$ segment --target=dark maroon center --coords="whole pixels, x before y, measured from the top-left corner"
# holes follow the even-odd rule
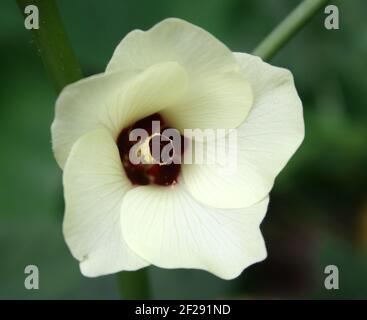
[[[180,135],[181,140],[180,145],[175,144],[173,140],[163,141],[162,140],[161,136],[164,130],[171,128],[165,122],[160,114],[156,113],[138,121],[129,127],[123,129],[117,139],[117,144],[122,164],[127,176],[134,185],[143,185],[154,184],[164,186],[168,186],[177,183],[181,168],[181,164],[175,163],[161,163],[157,160],[158,163],[149,164],[141,163],[136,164],[132,162],[129,156],[131,148],[140,141],[132,141],[130,134],[133,129],[144,129],[151,138],[149,142],[149,147],[152,154],[153,154],[152,145],[157,142],[161,153],[166,144],[172,143],[172,151],[168,153],[172,158],[176,155],[182,156],[184,148],[184,138]],[[159,121],[159,132],[154,132],[152,127],[153,121]]]

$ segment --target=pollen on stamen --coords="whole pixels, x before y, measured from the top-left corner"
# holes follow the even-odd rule
[[[123,168],[127,176],[133,185],[146,185],[153,184],[163,186],[170,186],[177,183],[181,170],[181,164],[172,162],[166,163],[159,160],[161,159],[154,160],[152,149],[153,140],[158,139],[159,151],[162,152],[163,148],[168,144],[172,143],[172,151],[169,156],[179,155],[182,156],[184,149],[184,138],[180,135],[181,140],[178,146],[170,140],[162,141],[162,132],[166,129],[171,128],[165,122],[161,114],[155,113],[136,122],[130,126],[122,130],[117,139],[117,144]],[[133,163],[130,158],[130,150],[138,143],[144,143],[144,141],[130,141],[130,132],[135,129],[142,129],[146,131],[148,135],[147,144],[140,149],[137,149],[138,156],[143,156],[149,161],[145,162]],[[159,132],[153,132],[153,121],[159,121]]]

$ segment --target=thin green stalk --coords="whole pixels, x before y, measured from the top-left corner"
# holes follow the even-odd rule
[[[26,16],[24,12],[26,7],[29,5],[36,5],[39,11],[39,29],[32,29],[32,34],[39,53],[43,61],[45,67],[52,81],[57,92],[61,91],[63,87],[82,78],[82,73],[74,54],[62,23],[57,6],[54,0],[17,0],[18,5],[22,13]]]
[[[58,94],[67,84],[77,81],[82,78],[82,73],[67,36],[55,1],[53,0],[16,0],[21,11],[25,16],[25,8],[29,5],[36,5],[39,11],[40,29],[32,29],[32,34],[39,53],[43,61],[45,67],[52,81]],[[118,280],[122,296],[126,299],[149,299],[149,280],[147,270],[143,269],[135,272],[122,272],[118,274]]]
[[[259,56],[266,61],[270,60],[298,31],[325,5],[328,0],[304,0],[266,37],[254,51],[253,54]]]
[[[124,299],[131,300],[139,299],[146,300],[150,299],[150,292],[149,279],[148,268],[144,268],[137,271],[129,272],[125,271],[118,274],[118,279],[119,287],[121,295]]]

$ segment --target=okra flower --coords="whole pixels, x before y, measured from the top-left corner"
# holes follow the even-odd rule
[[[269,199],[268,195],[278,174],[301,143],[304,135],[302,105],[295,88],[292,75],[288,70],[269,65],[257,57],[243,53],[232,53],[226,46],[203,29],[178,19],[166,19],[147,31],[134,30],[123,39],[116,49],[104,73],[89,77],[68,86],[61,93],[57,101],[55,117],[52,127],[52,141],[55,157],[63,172],[65,207],[63,230],[66,241],[74,257],[80,261],[81,273],[93,277],[125,270],[135,270],[151,264],[164,268],[187,268],[204,269],[224,279],[236,278],[246,267],[266,258],[266,250],[259,226],[266,213]],[[184,134],[185,129],[237,129],[237,163],[235,171],[224,171],[220,163],[169,164],[153,162],[135,166],[128,156],[134,143],[128,139],[131,131],[137,128],[145,129],[150,135],[138,152],[151,161],[149,142],[155,136],[150,129],[152,121],[159,121],[165,127],[179,130],[182,140],[196,139]],[[217,139],[224,143],[230,138],[224,135]],[[187,152],[176,148],[175,153]],[[228,157],[226,152],[218,158]]]

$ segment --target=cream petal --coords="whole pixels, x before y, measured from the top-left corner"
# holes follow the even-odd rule
[[[249,79],[254,93],[254,104],[247,118],[237,129],[237,151],[235,160],[228,154],[218,154],[219,159],[216,164],[193,165],[184,165],[182,169],[184,179],[188,189],[195,199],[207,205],[219,208],[235,208],[251,206],[266,196],[270,191],[277,176],[300,145],[304,137],[304,126],[302,106],[295,87],[292,75],[288,70],[272,66],[264,62],[260,58],[246,54],[240,53],[235,55],[241,65],[243,74]],[[229,145],[229,136],[217,143]],[[209,152],[209,158],[215,157]]]
[[[207,75],[230,72],[234,70],[238,70],[238,64],[233,56],[232,52],[221,42],[205,30],[199,27],[180,19],[174,18],[169,18],[162,21],[147,31],[135,30],[126,35],[117,47],[106,69],[106,72],[113,72],[121,70],[136,70],[141,71],[157,63],[168,61],[177,61],[188,73],[190,78],[194,78],[193,75]]]
[[[186,73],[181,66],[174,62],[166,62],[154,65],[142,72],[136,73],[123,71],[99,75],[84,79],[68,86],[61,93],[57,101],[55,118],[51,129],[54,154],[60,166],[63,167],[73,143],[85,133],[100,128],[107,128],[115,139],[123,127],[142,118],[174,104],[185,93],[187,86],[187,78]]]
[[[267,210],[268,198],[249,208],[230,210],[226,210],[207,207],[195,201],[180,183],[171,187],[162,187],[142,186],[129,191],[123,200],[121,215],[121,222],[123,235],[130,247],[141,256],[155,265],[165,268],[193,268],[206,270],[224,279],[231,279],[236,277],[248,266],[266,258],[266,250],[259,226]]]
[[[237,127],[245,118],[252,106],[252,91],[248,81],[241,75],[239,65],[232,53],[223,43],[201,28],[179,19],[169,18],[159,23],[147,31],[135,30],[129,33],[121,42],[116,49],[107,67],[106,73],[125,69],[141,71],[157,63],[167,61],[176,61],[186,70],[189,80],[188,92],[183,100],[172,108],[165,109],[162,113],[168,120],[170,125],[180,130],[189,129],[221,128],[225,129]]]
[[[65,204],[65,213],[63,225],[64,237],[74,257],[79,260],[82,273],[86,276],[93,277],[112,273],[124,270],[136,270],[149,264],[133,252],[127,245],[122,236],[119,220],[122,201],[127,191],[132,187],[123,170],[117,146],[109,132],[103,129],[99,129],[88,133],[80,138],[73,146],[65,166],[63,177]]]
[[[220,74],[209,77],[200,77],[195,81],[191,81],[186,95],[173,108],[169,108],[162,110],[162,114],[173,127],[184,133],[185,129],[208,129],[212,130],[219,129],[231,129],[240,125],[247,115],[253,102],[253,97],[252,90],[247,80],[238,72],[228,72],[225,74]],[[195,134],[193,137],[189,132],[185,135],[195,138]]]

